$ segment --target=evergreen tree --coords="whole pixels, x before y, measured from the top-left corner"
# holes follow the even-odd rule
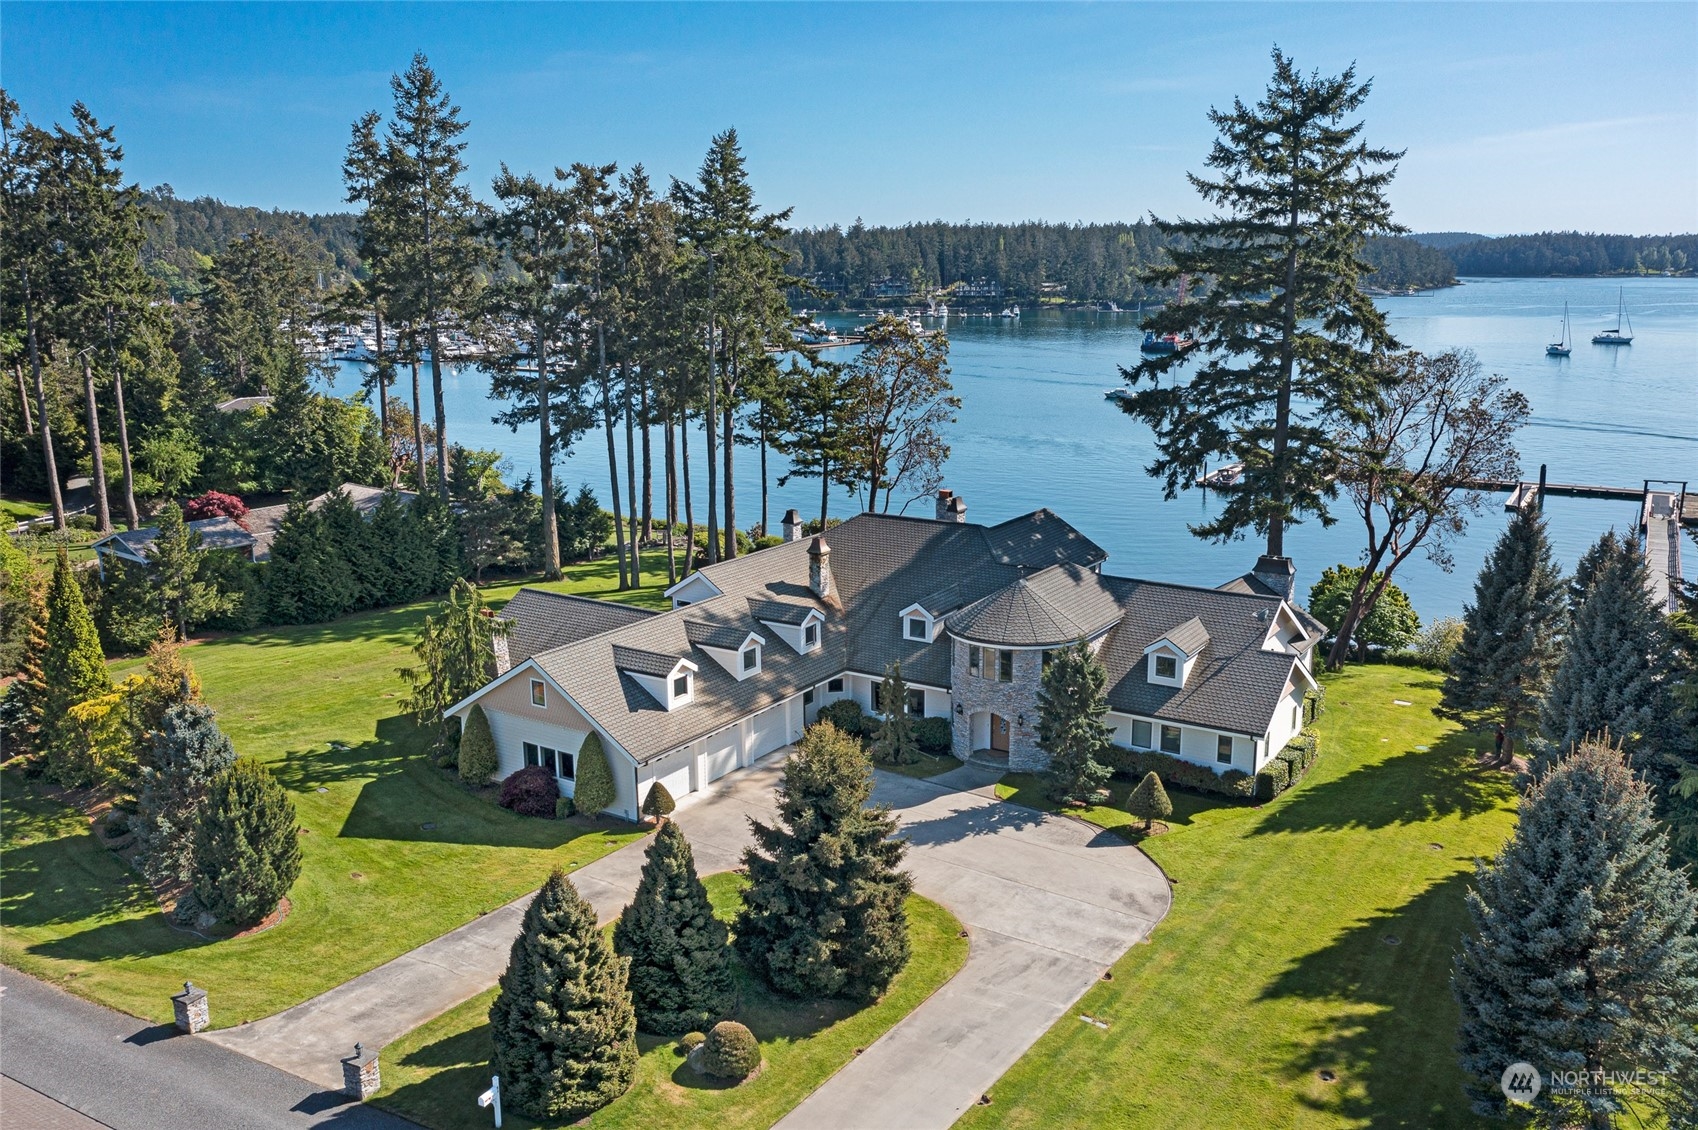
[[[1669,693],[1672,641],[1668,622],[1650,595],[1646,563],[1633,541],[1608,534],[1585,556],[1589,580],[1567,633],[1564,653],[1541,708],[1541,734],[1559,751],[1568,749],[1588,735],[1606,735],[1620,743],[1637,764],[1645,764],[1640,758],[1661,747],[1674,710]]]
[[[230,739],[216,726],[213,710],[197,703],[186,703],[166,709],[152,737],[140,768],[137,815],[133,823],[140,847],[139,857],[148,880],[157,883],[192,879],[197,819],[213,781],[237,760]]]
[[[651,786],[641,805],[641,813],[654,819],[659,823],[664,823],[666,818],[676,809],[676,802],[670,792],[662,782],[656,780]]]
[[[887,668],[880,690],[880,702],[883,720],[878,729],[871,747],[873,760],[887,764],[911,764],[920,761],[920,753],[907,701],[908,693],[906,684],[902,677],[900,663],[896,662]]]
[[[354,608],[355,580],[349,576],[325,528],[322,514],[301,497],[290,502],[271,549],[265,575],[264,597],[268,621],[281,624],[319,623],[333,619]]]
[[[468,712],[458,749],[458,769],[461,779],[472,785],[486,784],[499,767],[496,748],[487,715],[480,704],[474,704]]]
[[[1589,738],[1541,774],[1524,797],[1513,838],[1491,863],[1479,865],[1467,903],[1473,927],[1456,958],[1451,985],[1461,1009],[1459,1052],[1475,1109],[1484,1114],[1505,1114],[1501,1075],[1509,1064],[1526,1061],[1542,1072],[1601,1072],[1627,1065],[1653,1065],[1666,1081],[1636,1097],[1664,1107],[1674,1126],[1694,1111],[1676,1112],[1698,1064],[1698,902],[1684,875],[1669,866],[1666,835],[1654,823],[1649,786],[1633,774],[1619,750]],[[1534,1124],[1544,1127],[1611,1126],[1624,1108],[1613,1094],[1555,1096],[1547,1085],[1534,1102]]]
[[[1204,221],[1156,222],[1170,242],[1167,263],[1142,274],[1145,281],[1166,285],[1194,280],[1206,290],[1191,301],[1170,302],[1144,321],[1153,333],[1193,339],[1195,344],[1121,370],[1135,390],[1123,403],[1124,411],[1154,428],[1158,455],[1147,470],[1164,481],[1167,498],[1192,485],[1208,463],[1242,462],[1245,472],[1214,519],[1191,529],[1199,537],[1227,540],[1250,528],[1266,535],[1268,555],[1284,556],[1284,529],[1309,514],[1331,524],[1327,501],[1336,495],[1340,426],[1370,399],[1379,371],[1370,358],[1396,345],[1381,313],[1358,283],[1371,269],[1362,254],[1368,237],[1398,232],[1385,193],[1402,153],[1370,147],[1360,139],[1362,123],[1345,123],[1366,102],[1372,83],[1358,80],[1353,67],[1334,77],[1306,76],[1277,47],[1273,53],[1274,73],[1263,100],[1251,107],[1236,99],[1230,111],[1211,110],[1209,118],[1220,133],[1206,162],[1220,179],[1191,175],[1192,186],[1223,214]],[[1192,367],[1183,383],[1161,384],[1162,375],[1181,363]]]
[[[628,1091],[636,1071],[635,1015],[627,982],[629,962],[618,955],[597,924],[595,912],[557,867],[527,908],[520,935],[515,939],[489,1015],[494,1051],[492,1065],[502,1081],[503,1095],[512,1108],[532,1118],[569,1123],[599,1109]]]
[[[614,948],[630,962],[630,987],[639,1026],[647,1032],[668,1035],[703,1029],[728,1013],[733,995],[726,925],[715,917],[704,885],[697,876],[691,849],[677,823],[663,822],[649,845],[637,892],[614,928]]]
[[[13,674],[21,669],[30,651],[36,608],[43,608],[46,579],[27,554],[16,545],[9,536],[0,535],[0,674]]]
[[[484,685],[490,678],[494,665],[493,637],[506,629],[506,623],[485,615],[481,592],[464,580],[456,582],[437,615],[427,616],[413,650],[419,661],[417,665],[399,669],[400,676],[414,687],[404,704],[418,725],[433,733],[438,749],[447,741],[444,711]]]
[[[185,523],[182,511],[175,502],[167,500],[155,515],[157,535],[147,546],[145,552],[151,573],[149,580],[180,639],[185,639],[190,629],[199,626],[228,607],[231,603],[206,576],[206,561],[199,534]]]
[[[324,538],[335,554],[336,566],[347,580],[350,599],[349,610],[369,608],[377,605],[379,596],[375,583],[381,576],[378,551],[372,540],[372,532],[347,492],[339,486],[328,494],[317,508]]]
[[[1085,801],[1106,782],[1112,770],[1097,759],[1112,745],[1112,729],[1102,722],[1107,713],[1106,671],[1084,640],[1051,652],[1043,673],[1039,696],[1038,747],[1050,755],[1048,774],[1050,796],[1058,801]]]
[[[409,507],[393,487],[384,492],[368,523],[369,543],[373,550],[372,573],[366,580],[371,589],[373,604],[378,607],[407,603],[425,594],[417,569],[418,554],[422,551],[415,538],[416,526],[410,519]]]
[[[584,740],[575,758],[574,803],[577,812],[593,817],[616,802],[617,796],[611,768],[599,734],[592,730]]]
[[[42,660],[42,709],[40,717],[49,774],[56,777],[55,764],[61,740],[70,737],[65,732],[71,706],[112,692],[112,683],[99,644],[98,634],[65,550],[60,548],[47,593],[46,650]]]
[[[247,757],[234,762],[210,781],[196,820],[193,851],[193,882],[195,897],[218,919],[242,928],[261,921],[275,909],[301,872],[301,852],[294,804],[260,761]],[[208,737],[209,747],[217,741]]]
[[[751,821],[754,843],[742,856],[750,878],[734,928],[736,949],[748,966],[781,992],[801,997],[843,997],[862,1002],[878,998],[910,957],[905,901],[912,888],[912,877],[899,869],[907,844],[892,838],[897,825],[887,806],[867,807],[872,787],[872,768],[858,740],[825,723],[814,725],[785,764],[784,777],[777,787],[779,824]]]
[[[1473,725],[1502,724],[1514,742],[1543,699],[1558,661],[1565,613],[1561,598],[1563,581],[1552,554],[1543,517],[1535,507],[1525,507],[1514,516],[1488,558],[1476,582],[1474,601],[1465,607],[1463,635],[1442,688],[1441,702],[1448,711]]]
[[[6,607],[4,615],[17,617],[16,630],[19,637],[16,654],[15,678],[5,691],[3,723],[0,727],[0,740],[5,747],[0,756],[8,757],[41,750],[44,736],[48,694],[43,667],[49,650],[47,627],[47,597],[49,582],[30,564],[28,574],[12,565],[5,595]]]
[[[147,565],[126,560],[114,554],[102,562],[103,575],[99,579],[98,596],[91,610],[103,649],[110,654],[133,654],[146,648],[157,637],[161,624],[168,625],[175,638],[177,631],[175,622],[166,615],[151,570]]]
[[[1154,819],[1164,819],[1172,814],[1173,807],[1160,778],[1155,771],[1147,773],[1129,796],[1127,806],[1130,814],[1145,820],[1144,829],[1146,833],[1152,831]]]

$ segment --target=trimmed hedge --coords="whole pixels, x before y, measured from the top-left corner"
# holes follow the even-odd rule
[[[761,1065],[762,1055],[758,1042],[749,1029],[741,1023],[729,1020],[719,1022],[708,1033],[702,1049],[702,1066],[709,1075],[731,1079],[744,1079]]]
[[[521,815],[554,819],[560,794],[557,782],[552,773],[540,766],[528,766],[513,773],[503,780],[498,804]]]
[[[1323,687],[1306,692],[1304,697],[1302,714],[1305,726],[1312,725],[1324,713],[1325,703],[1325,693]]]
[[[1236,768],[1218,774],[1210,767],[1189,762],[1165,753],[1114,746],[1109,749],[1103,758],[1116,774],[1140,781],[1149,772],[1155,772],[1165,786],[1208,792],[1236,799],[1247,799],[1253,795],[1254,782],[1250,775]]]
[[[1265,802],[1273,799],[1300,781],[1319,756],[1318,738],[1314,731],[1306,729],[1292,739],[1284,749],[1266,764],[1255,777],[1255,798]]]
[[[923,752],[934,755],[941,755],[952,751],[953,739],[951,721],[946,717],[928,717],[915,720],[914,728],[917,744]]]
[[[818,721],[828,721],[839,730],[852,737],[861,738],[879,726],[880,720],[865,713],[859,703],[852,699],[841,699],[822,707],[818,714]]]

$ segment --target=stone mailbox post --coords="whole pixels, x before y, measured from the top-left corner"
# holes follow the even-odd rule
[[[380,1073],[378,1051],[365,1051],[362,1044],[356,1043],[353,1056],[342,1058],[344,1091],[349,1097],[362,1101],[368,1098],[380,1089]]]
[[[195,1034],[210,1027],[207,993],[202,989],[197,988],[190,982],[184,982],[184,992],[172,996],[175,1026],[184,1033]]]

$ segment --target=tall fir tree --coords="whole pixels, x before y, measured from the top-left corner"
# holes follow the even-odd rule
[[[112,692],[112,683],[100,646],[97,630],[65,550],[60,548],[47,593],[46,650],[42,660],[42,733],[49,774],[53,776],[57,746],[69,736],[65,731],[71,706]]]
[[[1619,538],[1609,533],[1583,558],[1587,581],[1566,635],[1564,652],[1540,711],[1541,734],[1559,754],[1589,735],[1607,734],[1622,746],[1641,769],[1665,769],[1660,759],[1651,757],[1671,739],[1674,705],[1669,694],[1673,673],[1669,665],[1674,646],[1669,624],[1650,593],[1645,559],[1631,539]]]
[[[206,909],[221,921],[240,927],[258,923],[274,911],[300,874],[301,852],[295,806],[261,761],[247,757],[234,762],[211,780],[196,816],[192,864],[194,893]]]
[[[648,847],[638,889],[615,926],[613,941],[617,952],[630,961],[629,983],[639,1026],[646,1031],[665,1035],[704,1030],[727,1014],[733,999],[727,928],[715,915],[705,887],[697,875],[690,846],[676,822],[664,821]]]
[[[907,685],[902,677],[900,661],[887,668],[880,689],[880,704],[883,720],[876,733],[870,751],[874,760],[887,764],[899,765],[919,762],[920,755],[913,719],[909,711]]]
[[[1167,498],[1192,485],[1208,463],[1240,462],[1245,472],[1215,517],[1191,530],[1199,537],[1227,540],[1249,529],[1265,535],[1268,555],[1284,556],[1284,529],[1308,515],[1331,525],[1328,500],[1336,494],[1341,422],[1355,417],[1372,396],[1378,373],[1371,356],[1396,346],[1384,316],[1358,284],[1372,269],[1362,256],[1368,237],[1399,232],[1385,194],[1402,153],[1368,146],[1361,138],[1362,123],[1346,121],[1366,103],[1372,81],[1359,81],[1353,67],[1336,76],[1305,74],[1276,47],[1273,75],[1261,102],[1209,112],[1219,135],[1206,162],[1218,177],[1190,176],[1192,186],[1221,213],[1205,221],[1156,222],[1169,239],[1169,262],[1144,274],[1145,282],[1166,285],[1194,280],[1205,289],[1190,301],[1169,302],[1144,322],[1149,331],[1195,342],[1121,371],[1134,390],[1121,407],[1154,429],[1158,456],[1147,470],[1164,481]],[[1184,382],[1161,385],[1162,376],[1181,363],[1191,368]]]
[[[1039,696],[1038,747],[1050,755],[1048,778],[1051,798],[1063,801],[1084,801],[1106,782],[1112,770],[1098,760],[1112,744],[1112,729],[1103,722],[1109,708],[1105,692],[1107,673],[1086,642],[1082,640],[1051,652],[1043,672]]]
[[[1551,1072],[1597,1073],[1626,1066],[1648,1067],[1662,1076],[1634,1098],[1665,1110],[1669,1125],[1691,1125],[1691,1080],[1698,1066],[1698,900],[1684,875],[1669,865],[1667,835],[1656,826],[1648,783],[1634,774],[1619,750],[1590,738],[1542,773],[1522,799],[1516,831],[1492,863],[1479,865],[1467,903],[1472,925],[1456,958],[1451,985],[1461,1010],[1458,1050],[1476,1112],[1502,1116],[1507,1110],[1501,1079],[1508,1065],[1526,1061],[1548,1078]],[[1625,1112],[1619,1096],[1604,1088],[1585,1088],[1585,1094],[1556,1095],[1548,1084],[1533,1103],[1534,1125],[1558,1130],[1580,1125],[1607,1129]]]
[[[557,867],[527,908],[489,1015],[494,1069],[502,1081],[503,1095],[513,1108],[532,1118],[570,1123],[607,1105],[630,1088],[636,1069],[635,1015],[627,982],[629,962],[617,954],[597,923],[594,911]]]
[[[493,638],[505,631],[506,623],[485,615],[481,593],[469,583],[460,579],[435,615],[427,616],[413,649],[419,663],[399,670],[400,676],[414,688],[404,704],[417,723],[435,736],[438,748],[447,741],[444,711],[488,682],[494,667]]]
[[[152,882],[175,882],[193,879],[195,838],[199,815],[213,782],[237,760],[230,739],[217,727],[212,709],[198,704],[183,704],[165,711],[140,766],[136,828],[143,871]]]
[[[0,710],[7,756],[39,751],[46,714],[47,690],[43,668],[48,649],[47,622],[48,579],[8,538],[0,537],[6,576],[3,598],[5,607],[0,612],[7,626],[7,670],[17,676],[6,690]]]
[[[167,500],[155,515],[157,534],[144,550],[150,566],[150,582],[180,640],[187,638],[188,632],[230,606],[231,602],[207,576],[207,561],[202,551],[200,534],[185,523],[182,510],[174,501]]]
[[[1448,711],[1473,725],[1503,724],[1512,741],[1521,736],[1524,726],[1533,723],[1560,658],[1561,636],[1566,622],[1562,576],[1554,560],[1541,512],[1531,505],[1516,513],[1485,563],[1476,582],[1473,602],[1465,607],[1462,638],[1441,691],[1441,702]]]
[[[870,807],[872,768],[859,741],[824,722],[811,727],[787,763],[777,789],[779,822],[773,826],[751,820],[754,843],[742,856],[750,879],[734,926],[735,948],[749,966],[780,992],[797,997],[840,997],[864,1002],[879,997],[910,958],[905,901],[912,888],[912,878],[900,868],[907,844],[893,838],[897,823],[886,806]]]

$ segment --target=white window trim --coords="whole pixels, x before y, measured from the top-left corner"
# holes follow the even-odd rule
[[[1182,650],[1163,639],[1146,650],[1147,662],[1147,681],[1152,684],[1174,687],[1184,687],[1195,659],[1186,656]],[[1156,660],[1158,656],[1175,659],[1177,673],[1176,677],[1169,678],[1158,674]]]
[[[544,680],[532,677],[529,681],[530,699],[530,705],[537,709],[547,709],[547,685]],[[537,702],[539,690],[543,701]]]
[[[932,643],[936,637],[937,621],[921,604],[914,603],[899,611],[899,630],[901,638],[906,642],[915,642]],[[925,626],[924,636],[916,636],[909,634],[910,619],[922,620]]]

